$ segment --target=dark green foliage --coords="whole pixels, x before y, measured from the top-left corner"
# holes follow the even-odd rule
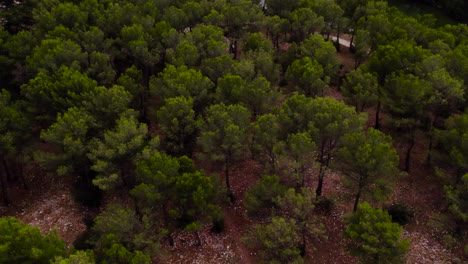
[[[169,98],[165,100],[165,104],[157,113],[160,127],[165,137],[163,144],[165,148],[168,152],[177,156],[180,155],[187,155],[191,156],[196,130],[196,123],[195,112],[193,109],[193,99],[180,96],[178,97]]]
[[[230,196],[232,193],[229,180],[229,174],[231,166],[244,158],[247,140],[247,134],[250,122],[250,113],[245,107],[238,105],[232,105],[216,104],[209,107],[206,112],[206,117],[199,122],[200,132],[198,139],[198,143],[202,148],[204,152],[202,156],[207,158],[212,161],[220,162],[224,165],[226,186]]]
[[[271,223],[255,226],[250,235],[248,242],[254,247],[258,248],[260,256],[265,260],[265,262],[278,264],[281,263],[303,263],[303,260],[301,256],[300,243],[300,237],[298,231],[298,227],[295,220],[291,219],[287,219],[280,217],[274,217],[271,222]]]
[[[66,111],[71,107],[78,107],[82,105],[83,101],[90,99],[90,94],[97,86],[97,82],[84,75],[74,69],[63,66],[49,74],[42,72],[38,74],[26,84],[21,87],[22,92],[29,103],[27,108],[40,125],[47,125],[51,123],[50,121],[54,119],[58,113],[62,113]]]
[[[274,176],[264,176],[254,185],[249,188],[245,193],[245,197],[244,204],[248,214],[253,216],[256,215],[260,215],[263,213],[267,213],[276,205],[275,198],[282,195],[287,191],[287,187],[281,184],[278,176],[272,175]]]
[[[13,264],[18,263],[31,263],[46,264],[51,262],[55,257],[64,256],[66,247],[63,241],[58,238],[56,232],[53,231],[43,236],[37,227],[30,226],[19,221],[12,217],[0,218],[0,246],[0,262]]]
[[[445,186],[444,190],[445,190],[446,201],[448,205],[448,209],[451,216],[454,221],[454,229],[456,235],[460,237],[465,237],[465,233],[468,228],[468,173],[461,177],[461,182],[457,183],[457,184]]]
[[[391,192],[392,186],[399,174],[398,168],[399,158],[396,151],[391,145],[391,137],[387,136],[381,132],[372,128],[364,133],[357,133],[345,135],[343,139],[343,146],[339,153],[343,166],[342,170],[345,176],[343,182],[355,195],[354,211],[356,210],[362,195],[376,200],[381,200],[388,197]]]
[[[218,205],[221,201],[219,191],[215,181],[201,172],[196,170],[191,160],[185,156],[178,158],[173,157],[159,153],[154,153],[153,155],[142,160],[137,163],[137,177],[138,185],[130,191],[131,195],[135,197],[141,211],[154,221],[161,221],[171,244],[173,243],[171,233],[178,229],[197,232],[205,223],[214,221],[222,218],[222,214]],[[200,239],[197,244],[201,244]]]

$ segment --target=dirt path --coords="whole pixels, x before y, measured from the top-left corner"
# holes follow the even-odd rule
[[[248,225],[240,225],[247,220],[238,216],[236,211],[229,208],[228,209],[224,209],[225,227],[226,232],[228,236],[232,237],[233,241],[236,246],[236,250],[242,264],[252,264],[256,263],[253,254],[244,244],[241,240],[244,235],[246,231],[244,227]]]

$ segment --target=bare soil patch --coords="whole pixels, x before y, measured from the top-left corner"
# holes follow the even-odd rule
[[[12,204],[8,207],[0,207],[0,216],[13,216],[22,221],[28,224],[38,227],[44,234],[56,228],[59,237],[64,240],[67,245],[70,245],[80,234],[86,230],[86,226],[82,220],[94,214],[93,211],[75,202],[71,194],[71,181],[62,177],[47,174],[43,169],[33,163],[26,166],[24,171],[29,190],[25,190],[19,182],[12,185],[9,189],[9,196]]]

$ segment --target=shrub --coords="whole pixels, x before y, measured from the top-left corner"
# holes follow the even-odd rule
[[[221,233],[223,232],[225,228],[224,218],[223,216],[215,219],[214,219],[212,223],[213,225],[211,229],[212,232],[217,233]]]
[[[315,209],[319,212],[327,214],[330,214],[333,210],[335,207],[335,202],[333,199],[325,197],[319,197],[318,201],[316,201],[315,205]]]
[[[102,190],[97,187],[97,186],[84,182],[79,182],[75,183],[73,187],[72,194],[76,202],[77,202],[85,206],[92,207],[98,207],[101,205],[102,197]]]
[[[404,225],[410,222],[414,214],[413,210],[402,204],[398,203],[390,205],[384,208],[392,218],[392,222],[397,223],[401,225]]]
[[[245,194],[245,199],[244,204],[247,210],[247,213],[252,216],[260,214],[271,208],[275,205],[274,199],[279,196],[281,196],[286,192],[287,188],[279,182],[279,176],[263,176],[260,181],[255,184],[248,189]]]

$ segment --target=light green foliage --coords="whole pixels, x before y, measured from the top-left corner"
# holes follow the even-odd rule
[[[37,227],[33,227],[23,223],[12,217],[2,217],[0,220],[0,262],[8,264],[21,263],[32,263],[45,264],[49,263],[57,256],[63,256],[65,252],[65,244],[57,236],[55,231],[49,233],[45,236],[41,235],[40,231]]]
[[[193,69],[190,69],[185,66],[177,67],[167,64],[163,71],[159,73],[157,78],[153,78],[150,83],[150,88],[153,95],[159,96],[161,100],[179,96],[183,96],[187,98],[193,98],[194,109],[197,111],[201,111],[210,101],[210,94],[212,91],[214,85],[207,77],[203,76],[201,72]]]
[[[108,250],[115,243],[119,244],[127,250],[133,251],[138,250],[142,251],[148,254],[156,254],[159,248],[160,230],[157,223],[144,214],[140,219],[136,214],[134,210],[126,208],[121,205],[111,204],[100,214],[95,219],[92,231],[96,236],[96,246],[97,258],[101,258],[103,253],[108,254],[104,251]],[[108,241],[111,237],[112,244]]]
[[[430,107],[434,116],[442,115],[448,111],[453,112],[457,108],[465,101],[466,101],[464,97],[465,93],[463,81],[457,78],[452,77],[446,69],[441,67],[430,72],[425,76],[428,81],[432,86],[430,92],[431,96]]]
[[[347,74],[343,84],[340,88],[346,98],[347,103],[355,106],[356,111],[362,112],[366,106],[374,105],[378,99],[378,89],[379,89],[377,77],[373,74],[365,71],[361,68],[358,69]]]
[[[44,39],[39,46],[35,47],[32,54],[27,59],[27,67],[32,73],[42,72],[50,74],[55,73],[62,66],[66,66],[78,70],[80,69],[82,65],[85,65],[87,57],[85,53],[83,53],[80,46],[75,42],[58,38],[53,39]]]
[[[296,223],[293,219],[287,219],[275,216],[269,224],[259,225],[255,226],[252,232],[250,240],[251,240],[252,244],[258,248],[260,256],[265,260],[265,262],[278,264],[281,263],[293,263],[297,264],[304,262],[300,254],[301,253],[300,246],[300,237],[298,233],[298,227]]]
[[[220,103],[231,104],[240,104],[248,108],[254,116],[265,113],[276,100],[278,98],[278,94],[272,89],[268,80],[263,77],[258,77],[250,81],[243,80],[241,76],[228,74],[227,75],[219,79],[216,91],[216,97]]]
[[[245,61],[251,61],[253,64],[254,75],[258,77],[263,76],[274,86],[277,84],[280,78],[280,65],[276,63],[276,57],[270,51],[270,53],[261,49],[260,50],[248,51],[245,55],[244,60],[242,60],[238,63]]]
[[[383,85],[390,74],[400,71],[409,72],[415,71],[417,67],[430,53],[430,51],[424,49],[420,46],[418,46],[413,42],[405,40],[397,40],[385,45],[381,45],[372,55],[369,61],[369,71],[377,73],[380,86]]]
[[[230,104],[234,104],[239,103],[245,83],[241,76],[237,75],[228,74],[218,79],[217,83],[216,92],[216,97],[220,104],[221,103]]]
[[[48,74],[41,72],[33,79],[21,87],[22,92],[29,103],[28,106],[30,112],[35,115],[36,120],[39,122],[45,121],[49,122],[55,118],[57,114],[65,112],[68,108],[81,105],[85,99],[89,99],[89,95],[97,86],[97,82],[76,70],[63,66],[52,74]]]
[[[100,84],[108,87],[113,85],[115,79],[116,73],[111,64],[111,59],[110,55],[105,53],[93,51],[89,55],[89,64],[87,68],[86,73],[88,75],[92,78],[98,81],[99,85]]]
[[[343,145],[339,152],[339,156],[344,165],[342,169],[345,176],[344,183],[355,195],[355,200],[354,209],[356,211],[361,195],[368,195],[373,199],[380,200],[388,197],[398,174],[399,157],[391,144],[391,137],[385,135],[381,132],[371,128],[365,133],[355,133],[344,136]]]
[[[288,134],[307,131],[309,122],[311,121],[313,112],[309,111],[311,99],[303,95],[293,95],[286,100],[278,111],[278,119],[280,126],[281,130],[280,135],[280,139],[284,140],[287,138]]]
[[[30,137],[31,133],[30,122],[29,118],[25,112],[24,114],[24,102],[20,101],[13,101],[10,94],[7,90],[1,89],[0,92],[0,155],[12,154],[16,151],[21,151],[21,149],[27,145],[27,141]]]
[[[58,257],[54,260],[53,264],[96,264],[93,251],[89,250],[85,251],[79,250],[71,254],[66,258],[62,257]]]
[[[399,75],[391,74],[387,79],[385,88],[383,92],[383,100],[388,109],[395,117],[400,119],[403,123],[411,120],[408,119],[417,119],[423,115],[427,106],[432,100],[430,92],[430,84],[414,75],[410,74],[405,74]]]
[[[124,26],[121,31],[122,41],[127,48],[126,50],[130,60],[134,61],[135,64],[140,67],[150,67],[159,61],[158,49],[152,49],[151,45],[152,37],[148,34],[143,25],[134,23],[136,24]]]
[[[199,55],[202,60],[210,58],[218,57],[226,54],[227,45],[224,39],[224,34],[222,29],[212,25],[208,25],[200,24],[193,28],[191,32],[187,34],[186,38],[188,39],[191,44],[196,46],[198,50]]]
[[[315,161],[316,144],[307,132],[289,134],[285,142],[279,142],[275,147],[274,151],[279,158],[280,167],[282,167],[282,174],[286,175],[286,178],[292,181],[295,185],[305,186],[307,170],[311,168]]]
[[[275,175],[270,176],[264,176],[255,184],[250,187],[245,193],[245,199],[244,204],[246,208],[248,214],[252,216],[257,215],[261,215],[262,213],[269,212],[276,203],[275,200],[278,196],[282,196],[286,191],[287,187],[283,185],[279,182],[279,177]]]
[[[340,66],[340,61],[336,54],[336,50],[332,43],[324,40],[322,36],[314,34],[309,37],[302,42],[300,48],[300,53],[302,57],[309,57],[317,61],[323,68],[325,76],[329,77],[332,81],[336,76]]]
[[[174,6],[170,6],[164,10],[164,14],[163,15],[162,20],[165,21],[174,28],[179,31],[181,31],[186,27],[188,26],[188,18],[182,9],[180,9]]]
[[[200,135],[198,139],[198,143],[202,148],[203,153],[200,154],[212,161],[220,161],[224,164],[225,172],[226,184],[228,191],[230,191],[229,176],[229,169],[234,163],[244,158],[247,140],[247,130],[250,124],[250,114],[248,110],[242,106],[238,105],[232,105],[216,104],[211,106],[207,109],[205,118],[200,121]]]
[[[325,29],[325,24],[324,17],[318,15],[310,8],[297,8],[290,14],[291,28],[296,35],[296,40],[299,42],[303,41],[307,36],[316,32],[320,32],[324,27]]]
[[[345,237],[350,238],[349,249],[352,254],[361,258],[364,263],[404,263],[405,255],[409,248],[410,240],[402,240],[401,236],[402,228],[396,223],[391,222],[391,216],[386,212],[381,209],[375,209],[366,203],[360,204],[357,211],[345,218],[346,228],[344,232]]]
[[[169,153],[172,153],[178,155],[182,154],[191,155],[191,143],[195,138],[196,124],[195,117],[195,113],[193,109],[193,99],[182,97],[176,97],[172,98],[165,99],[165,104],[157,113],[160,128],[164,134],[165,138],[164,142]]]
[[[357,114],[354,109],[337,100],[327,97],[324,98],[320,97],[313,99],[300,95],[296,95],[289,98],[283,105],[279,111],[279,116],[280,124],[287,129],[281,136],[286,136],[291,133],[306,132],[310,134],[318,149],[317,158],[320,165],[319,180],[317,190],[317,196],[321,195],[322,188],[325,170],[329,165],[331,160],[341,143],[341,139],[345,134],[355,132],[361,131],[364,126],[366,118],[364,114]]]
[[[122,183],[126,186],[132,186],[134,182],[132,159],[136,154],[142,150],[146,142],[148,129],[146,124],[139,123],[132,112],[128,112],[123,114],[117,122],[116,127],[112,130],[105,132],[103,139],[95,139],[88,144],[89,152],[87,155],[92,163],[91,169],[98,173],[97,177],[93,180],[93,184],[104,190],[110,189],[117,186],[121,185]]]
[[[38,152],[36,158],[40,164],[48,168],[56,170],[58,175],[64,175],[76,173],[81,176],[85,176],[89,169],[89,164],[86,158],[88,140],[90,139],[89,130],[95,127],[95,120],[91,115],[79,108],[73,107],[66,112],[57,116],[57,121],[46,130],[41,131],[41,138],[48,143],[60,148],[61,152],[57,153],[51,152]]]
[[[265,3],[267,7],[266,12],[271,15],[276,15],[280,17],[288,17],[290,12],[291,12],[296,9],[299,5],[300,1],[298,0],[266,0]]]
[[[57,5],[53,5],[48,11],[44,6],[35,10],[34,14],[34,18],[39,27],[44,33],[48,31],[53,29],[57,25],[62,25],[70,29],[74,30],[78,30],[82,29],[86,26],[87,20],[87,14],[81,11],[79,7],[69,2],[64,3],[57,3]]]
[[[191,28],[198,24],[199,23],[201,23],[202,18],[207,12],[206,4],[204,3],[199,3],[196,1],[188,1],[183,4],[181,8],[184,12],[187,18],[187,26]]]
[[[309,7],[319,16],[322,16],[325,23],[324,26],[324,30],[328,37],[332,33],[333,29],[341,27],[340,20],[343,16],[344,12],[341,7],[337,4],[335,0],[315,0],[311,1],[303,1],[300,3],[304,6]]]
[[[229,55],[223,55],[225,56],[220,56],[213,58],[208,58],[202,61],[201,68],[202,73],[210,78],[211,81],[216,83],[219,78],[233,72],[236,61],[232,59],[233,58]]]
[[[157,152],[150,156],[139,161],[136,165],[136,170],[137,186],[130,191],[130,194],[136,198],[140,206],[149,211],[148,214],[155,210],[158,214],[159,209],[167,212],[165,205],[173,194],[172,192],[175,181],[177,175],[179,175],[180,165],[177,159]]]
[[[197,231],[202,227],[204,223],[219,217],[221,213],[220,208],[216,205],[219,201],[217,186],[215,186],[213,181],[202,172],[195,171],[195,168],[191,160],[185,156],[178,158],[174,158],[160,153],[156,153],[148,159],[137,162],[137,179],[139,184],[130,192],[137,200],[139,205],[143,210],[147,214],[153,218],[161,219],[170,238],[172,232],[177,228],[185,229],[187,231]]]
[[[178,67],[184,65],[192,67],[199,66],[201,62],[200,55],[197,46],[191,43],[187,40],[182,40],[177,46],[174,50],[170,49],[167,51],[168,61],[173,65]]]
[[[191,172],[187,173],[184,173],[177,177],[174,187],[174,193],[176,194],[175,203],[175,208],[171,212],[172,216],[177,216],[176,219],[183,224],[183,229],[189,231],[196,231],[202,228],[204,223],[218,218],[222,214],[221,209],[217,206],[215,186],[212,184],[211,179],[201,172]]]
[[[444,130],[440,130],[436,132],[436,134],[442,148],[443,153],[447,155],[449,159],[449,161],[456,170],[457,174],[455,178],[460,178],[468,169],[468,114],[464,113],[466,114],[460,115],[454,115],[447,119]]]
[[[302,239],[301,251],[305,252],[307,245],[306,237],[319,237],[323,236],[326,230],[324,226],[314,214],[314,210],[315,196],[312,189],[304,188],[296,192],[294,189],[290,188],[282,196],[278,196],[276,200],[277,203],[281,209],[282,215],[294,219],[298,227],[298,232]]]
[[[446,200],[449,206],[449,211],[455,219],[456,227],[458,234],[463,236],[463,233],[466,229],[466,224],[468,221],[468,172],[461,177],[461,181],[455,185],[449,185],[444,187],[445,192]]]
[[[84,109],[97,120],[96,124],[98,128],[103,129],[108,129],[112,128],[123,113],[130,111],[129,108],[132,98],[131,94],[127,91],[122,86],[114,85],[114,86],[107,88],[100,86],[95,88],[89,95],[89,99],[82,103]]]
[[[246,43],[244,47],[244,51],[246,52],[251,51],[259,51],[261,50],[265,52],[269,53],[273,52],[273,47],[271,41],[264,36],[264,34],[257,32],[258,33],[253,33],[249,34],[246,38]]]
[[[150,256],[138,250],[132,251],[128,249],[122,244],[117,240],[113,234],[107,234],[102,240],[98,246],[99,250],[98,249],[97,257],[100,261],[98,262],[105,264],[119,263],[126,264],[150,264],[151,260]]]
[[[299,60],[295,60],[288,68],[285,75],[287,80],[297,82],[297,89],[302,92],[308,96],[322,96],[328,88],[327,83],[329,82],[329,78],[325,76],[323,68],[317,61],[312,59],[308,57],[305,57]]]
[[[131,67],[126,69],[124,73],[117,79],[117,84],[124,87],[126,91],[128,91],[132,96],[132,100],[131,104],[132,108],[141,112],[145,111],[145,105],[148,95],[147,88],[143,84],[143,73],[134,66]]]
[[[277,143],[278,143],[279,139],[278,140],[280,129],[279,124],[276,115],[270,113],[259,116],[256,121],[252,125],[253,136],[251,146],[251,152],[255,159],[260,160],[260,162],[264,164],[266,170],[269,171],[275,172],[277,164],[277,154],[274,150]],[[268,163],[269,167],[266,167]]]

